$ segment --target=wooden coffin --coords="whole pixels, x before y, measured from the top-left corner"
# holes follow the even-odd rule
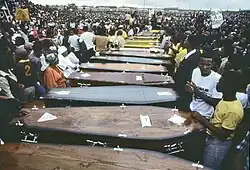
[[[128,50],[122,49],[118,51],[105,51],[100,53],[100,55],[105,56],[116,56],[133,57],[145,58],[160,59],[165,59],[165,60],[170,58],[172,57],[168,55],[164,55],[162,50],[161,49],[159,53],[153,53],[149,51],[151,50],[147,49],[139,50],[138,49],[134,50]]]
[[[160,46],[153,44],[125,44],[124,47],[127,48],[159,48]]]
[[[77,87],[86,85],[87,86],[94,86],[115,85],[141,85],[150,86],[169,87],[173,87],[174,82],[172,78],[172,77],[166,75],[162,75],[143,73],[128,73],[108,72],[74,72],[67,78],[71,80],[71,87]]]
[[[143,58],[139,57],[132,57],[114,56],[94,56],[93,58],[92,56],[90,61],[93,63],[137,63],[142,64],[159,65],[168,65],[172,64],[170,60],[162,59]]]
[[[149,73],[153,73],[157,74],[166,73],[168,72],[166,67],[160,65],[158,66],[154,65],[138,64],[117,63],[108,63],[104,64],[100,63],[83,63],[80,65],[80,69],[84,71],[100,71],[105,72],[103,71],[112,72],[132,72]]]
[[[62,106],[83,106],[100,105],[104,106],[109,105],[119,105],[123,104],[130,105],[146,105],[167,106],[165,107],[174,105],[178,97],[176,93],[173,89],[169,88],[152,87],[144,86],[102,86],[98,87],[91,87],[61,88],[57,88],[49,90],[47,94],[46,94],[39,98],[43,100],[48,107],[48,103],[53,104],[49,106],[58,106],[62,103]]]
[[[157,40],[147,39],[149,40],[145,39],[137,40],[130,39],[128,39],[127,38],[126,43],[159,43],[159,41]]]
[[[168,155],[162,154],[155,152],[143,150],[129,149],[124,149],[121,151],[117,151],[112,148],[89,147],[79,146],[53,145],[35,144],[7,144],[0,147],[0,164],[1,170],[81,170],[85,169],[92,170],[115,170],[136,169],[165,170],[193,170],[194,168],[191,162]],[[203,169],[207,170],[208,168]]]
[[[81,107],[75,108],[48,108],[35,110],[29,109],[30,113],[28,116],[13,120],[12,124],[18,129],[20,129],[22,142],[50,143],[57,144],[82,145],[90,145],[111,147],[115,147],[118,145],[124,148],[135,148],[152,150],[172,154],[181,155],[185,148],[188,139],[192,133],[185,135],[186,127],[172,123],[168,119],[178,113],[168,108],[155,107],[149,106],[129,106],[123,107],[117,106],[109,107]],[[54,120],[42,121],[45,114],[50,114],[57,117]],[[141,116],[147,116],[151,125],[144,127]],[[20,126],[15,122],[20,122],[24,125]],[[33,137],[28,134],[33,134]]]

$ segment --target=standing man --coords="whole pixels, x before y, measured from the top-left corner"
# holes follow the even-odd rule
[[[80,59],[80,62],[83,63],[89,61],[89,59],[93,56],[95,56],[94,46],[95,36],[93,33],[88,31],[88,26],[84,25],[86,26],[83,26],[82,30],[83,32],[80,37],[79,41],[81,50],[82,56]],[[83,47],[84,45],[84,49]]]
[[[210,122],[205,118],[198,112],[193,112],[192,117],[199,121],[207,130],[207,135],[205,147],[204,158],[204,165],[212,168],[216,170],[221,170],[221,164],[226,155],[231,144],[231,140],[235,134],[235,130],[243,119],[244,113],[242,105],[240,101],[236,97],[236,93],[238,90],[238,86],[237,81],[231,81],[239,76],[237,72],[233,71],[229,72],[225,72],[220,79],[216,87],[217,91],[222,92],[223,96],[221,100],[216,107],[215,112],[213,117]]]
[[[69,35],[68,43],[70,44],[71,50],[69,51],[71,51],[75,54],[77,58],[80,58],[81,54],[80,50],[79,41],[78,30],[76,29],[75,28],[73,32],[74,34],[70,36]]]

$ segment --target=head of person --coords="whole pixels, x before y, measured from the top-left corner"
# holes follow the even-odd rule
[[[201,73],[202,76],[207,76],[211,74],[211,72],[213,65],[213,53],[210,51],[206,51],[201,55],[200,59],[199,66]]]
[[[17,48],[15,51],[15,61],[17,62],[21,60],[24,60],[28,58],[28,53],[26,49],[24,48]]]
[[[197,36],[193,35],[190,35],[188,38],[188,43],[190,48],[193,49],[199,48],[200,44]]]
[[[238,81],[235,81],[236,78],[240,77],[240,73],[235,71],[227,71],[223,73],[222,76],[217,84],[216,89],[218,92],[222,92],[224,94],[233,95],[237,94],[236,93],[239,89]]]
[[[88,26],[86,25],[84,25],[81,30],[84,32],[87,32],[88,30]]]
[[[123,32],[122,30],[118,30],[117,32],[117,36],[122,36]]]
[[[24,38],[18,36],[18,37],[15,38],[15,44],[16,46],[20,46],[25,44],[25,42]]]
[[[68,51],[66,47],[64,46],[62,46],[58,48],[58,54],[60,54],[65,57],[68,55]]]
[[[41,41],[35,41],[35,42],[33,46],[34,55],[37,57],[40,57],[42,55],[43,45]]]
[[[45,59],[48,64],[52,67],[55,67],[59,62],[58,56],[57,53],[49,53],[48,56],[47,54]]]

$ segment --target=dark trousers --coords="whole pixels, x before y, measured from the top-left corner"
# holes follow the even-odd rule
[[[83,52],[82,51],[82,55],[79,59],[81,63],[85,63],[89,61],[92,56],[95,56],[95,52],[93,48],[90,49]]]

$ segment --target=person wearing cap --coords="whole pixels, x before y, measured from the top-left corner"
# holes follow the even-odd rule
[[[39,75],[31,63],[28,58],[28,51],[23,48],[18,48],[15,52],[15,57],[16,63],[14,67],[14,74],[16,75],[17,79],[17,83],[18,83],[21,90],[20,91],[19,100],[25,103],[31,101],[35,98],[35,88],[37,81],[38,78],[36,77]]]
[[[127,33],[122,29],[124,29],[123,25],[121,25],[117,28],[119,29],[115,32],[115,36],[119,36],[117,35],[118,31],[122,31],[122,36],[124,40],[128,37]]]
[[[65,88],[66,86],[66,79],[64,78],[63,71],[57,66],[59,62],[58,55],[55,53],[49,53],[45,58],[46,62],[50,65],[45,69],[43,78],[44,84],[44,85],[47,89],[56,88]]]

